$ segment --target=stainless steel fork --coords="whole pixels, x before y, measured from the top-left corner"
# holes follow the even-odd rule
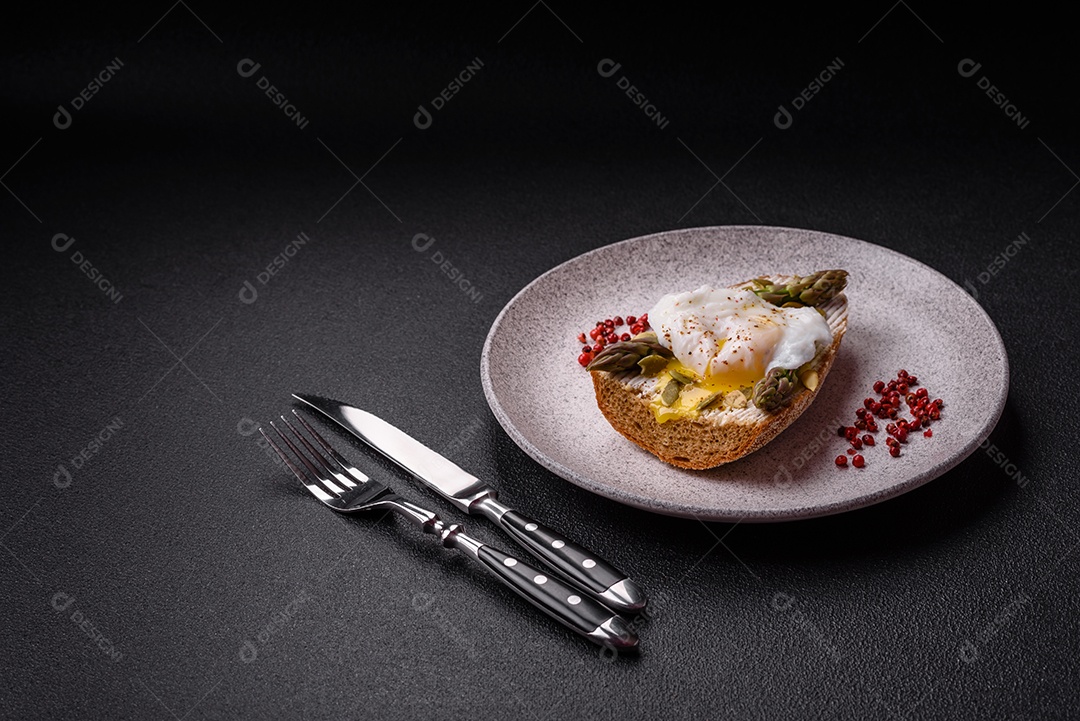
[[[484,568],[531,603],[576,632],[603,646],[621,649],[636,647],[638,639],[626,620],[559,579],[549,576],[525,562],[466,535],[461,525],[444,523],[436,514],[406,500],[384,485],[371,480],[339,454],[295,409],[293,413],[314,441],[315,445],[284,416],[280,418],[291,433],[292,438],[271,422],[271,426],[293,455],[288,454],[261,427],[259,431],[304,486],[325,505],[341,513],[356,513],[381,510],[393,511],[422,527],[424,532],[438,536],[444,546],[457,549],[479,562]]]

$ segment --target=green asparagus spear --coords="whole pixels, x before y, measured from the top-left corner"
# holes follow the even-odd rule
[[[760,287],[753,290],[762,298],[775,305],[782,306],[788,303],[800,303],[806,306],[818,306],[826,303],[846,288],[848,273],[844,270],[835,269],[816,272],[807,276],[797,277],[795,281],[786,285],[775,285],[765,281],[754,281]]]
[[[772,413],[787,405],[801,385],[795,371],[779,368],[774,368],[762,379],[755,384],[752,397],[755,405],[765,412]]]
[[[673,353],[658,342],[654,335],[651,337],[642,335],[627,341],[622,341],[611,344],[598,353],[586,367],[590,371],[596,370],[601,371],[616,372],[629,370],[636,367],[640,360],[649,355],[658,355],[664,358],[673,358]]]

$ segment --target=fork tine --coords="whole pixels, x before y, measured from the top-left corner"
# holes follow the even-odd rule
[[[341,473],[339,469],[313,446],[305,435],[292,425],[286,417],[282,416],[282,420],[309,452],[310,456],[329,474],[340,483],[348,488],[354,488],[357,484],[349,477]]]
[[[320,500],[324,502],[331,501],[334,497],[321,488],[321,487],[310,482],[306,475],[270,437],[262,428],[259,428],[259,432],[266,440],[286,465],[307,489]]]
[[[272,421],[270,424],[282,439],[306,467],[310,474],[318,480],[328,491],[336,496],[340,496],[344,491],[338,487],[327,477],[325,472],[320,472],[308,458]],[[282,420],[288,425],[288,423],[282,416]],[[289,427],[295,434],[295,430],[290,426]]]
[[[293,409],[293,413],[301,423],[339,466],[361,483],[369,482],[370,478],[350,463],[335,450],[303,417],[297,410]]]

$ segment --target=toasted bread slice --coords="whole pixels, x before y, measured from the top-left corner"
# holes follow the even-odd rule
[[[682,416],[658,423],[649,404],[657,392],[657,379],[631,371],[618,373],[591,371],[597,403],[604,416],[617,431],[631,441],[670,464],[687,469],[708,469],[736,460],[762,447],[792,423],[810,404],[821,388],[835,359],[847,327],[848,304],[845,293],[841,293],[820,308],[832,333],[832,344],[818,356],[818,385],[813,391],[802,385],[788,405],[772,413],[766,413],[750,403],[744,408],[713,407],[700,412],[696,417]],[[767,276],[774,283],[792,282],[793,276]],[[730,287],[747,289],[752,283],[745,282]]]

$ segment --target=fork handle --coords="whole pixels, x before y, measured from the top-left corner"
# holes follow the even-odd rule
[[[474,558],[501,581],[538,608],[578,633],[603,646],[616,649],[629,649],[637,646],[639,639],[626,620],[587,596],[578,595],[584,593],[556,577],[552,577],[527,563],[467,535],[459,524],[447,524],[434,513],[392,494],[381,499],[380,504],[388,507],[421,526],[424,532],[438,536],[445,547],[455,548]]]
[[[637,584],[624,573],[596,554],[535,520],[517,511],[490,501],[481,507],[480,511],[491,518],[524,549],[556,570],[585,590],[613,610],[633,613],[641,610],[646,604],[646,597]]]
[[[557,578],[548,575],[525,562],[488,545],[480,545],[476,552],[476,558],[494,575],[520,595],[552,617],[578,633],[603,646],[624,649],[637,647],[638,639],[626,620]]]

